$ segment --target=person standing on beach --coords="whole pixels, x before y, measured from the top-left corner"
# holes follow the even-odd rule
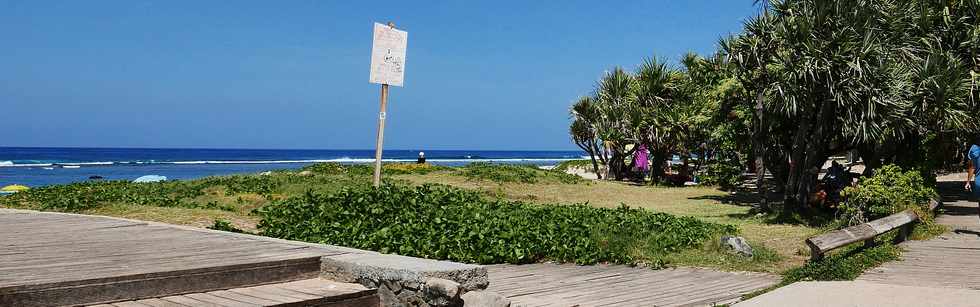
[[[964,187],[967,191],[972,191],[973,198],[980,198],[980,178],[977,178],[976,173],[976,169],[977,165],[980,165],[980,135],[977,135],[974,140],[968,152],[968,165],[967,178]],[[978,202],[978,208],[980,208],[980,202]],[[978,211],[978,215],[980,215],[980,211]]]
[[[424,152],[420,152],[417,160],[417,164],[422,164],[426,163],[426,159],[424,155]]]

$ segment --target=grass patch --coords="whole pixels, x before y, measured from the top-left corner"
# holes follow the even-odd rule
[[[800,281],[844,281],[853,280],[860,276],[864,271],[890,261],[899,260],[902,249],[889,243],[885,243],[871,248],[863,248],[859,245],[854,245],[841,251],[828,256],[821,261],[809,262],[803,266],[791,269],[785,272],[780,283],[774,286],[745,295],[742,299],[747,300],[784,286]]]
[[[332,244],[425,258],[485,264],[496,263],[529,263],[544,260],[585,264],[601,262],[628,263],[644,263],[659,267],[664,265],[665,255],[698,246],[716,234],[736,232],[732,226],[703,222],[697,219],[622,207],[614,209],[597,208],[582,204],[568,205],[537,205],[486,198],[480,193],[446,186],[426,185],[415,187],[386,185],[379,189],[344,189],[335,194],[323,195],[312,193],[267,206],[259,210],[262,220],[258,226],[262,234],[279,238]]]
[[[584,181],[580,177],[559,171],[549,170],[544,170],[532,165],[519,165],[497,164],[482,162],[471,163],[457,170],[454,174],[473,180],[481,180],[502,183],[557,183],[572,184]]]
[[[230,222],[226,220],[220,219],[215,219],[213,225],[206,228],[210,229],[224,231],[236,233],[250,233],[235,226]]]
[[[837,281],[854,280],[866,270],[887,262],[899,259],[901,252],[900,248],[889,243],[885,243],[877,246],[865,249],[858,247],[852,248],[827,256],[824,260],[808,263],[804,266],[786,271],[783,276],[783,285],[799,281]]]
[[[578,159],[576,160],[569,160],[563,161],[556,165],[553,169],[554,171],[565,172],[572,169],[583,169],[591,171],[593,166],[591,160],[583,159]]]
[[[302,168],[301,171],[308,171],[312,173],[326,175],[370,176],[374,175],[374,164],[350,164],[328,163],[315,163]],[[451,170],[451,167],[435,165],[426,163],[421,164],[413,163],[382,163],[382,174],[389,175],[404,175],[411,174],[422,175],[434,172]]]
[[[774,250],[758,242],[752,244],[753,250],[753,257],[745,257],[733,253],[720,244],[720,236],[716,236],[704,242],[699,248],[683,250],[666,256],[663,260],[666,263],[681,263],[688,266],[703,267],[709,267],[732,271],[740,270],[761,271],[767,271],[778,265],[779,262],[784,260],[784,257]]]

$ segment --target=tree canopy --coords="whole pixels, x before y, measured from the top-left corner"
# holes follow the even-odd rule
[[[643,61],[634,72],[614,67],[597,82],[592,95],[579,99],[572,108],[573,123],[570,130],[574,140],[595,158],[594,168],[598,172],[604,165],[612,179],[623,179],[629,170],[628,158],[639,144],[651,150],[655,181],[663,179],[666,160],[675,155],[685,159],[695,156],[710,163],[730,161],[772,173],[788,207],[806,206],[817,186],[817,174],[830,156],[848,151],[858,152],[870,173],[884,162],[918,169],[924,173],[955,163],[965,143],[972,141],[979,127],[976,119],[980,88],[980,22],[977,18],[980,0],[954,1],[774,0],[760,3],[762,11],[745,23],[742,33],[721,40],[719,50],[709,57],[687,54],[676,68],[663,59],[651,58]]]

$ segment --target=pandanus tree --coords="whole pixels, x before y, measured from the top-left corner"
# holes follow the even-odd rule
[[[766,98],[773,89],[771,85],[773,72],[776,68],[767,65],[775,54],[777,45],[774,35],[774,19],[767,10],[761,14],[748,20],[745,24],[743,34],[735,37],[724,39],[720,42],[721,51],[725,56],[732,70],[730,75],[752,100],[746,100],[744,106],[752,110],[753,114],[751,122],[751,152],[755,159],[756,185],[757,191],[761,198],[761,206],[767,207],[767,194],[764,180],[768,165],[778,162],[780,157],[784,156],[785,149],[771,144],[780,144],[774,136],[780,135],[769,133],[773,128],[772,121],[766,119]],[[775,167],[768,168],[774,173],[781,174],[781,164],[776,163]],[[776,175],[777,181],[785,177]]]
[[[635,91],[636,81],[632,74],[616,66],[612,71],[606,72],[596,85],[592,95],[583,97],[576,101],[571,110],[573,121],[569,129],[573,140],[577,145],[588,153],[593,163],[593,169],[600,178],[603,176],[598,164],[602,163],[604,168],[612,178],[619,180],[624,178],[626,167],[625,160],[632,152],[630,145],[636,144],[638,139],[638,122],[639,114]]]
[[[592,95],[580,98],[573,106],[571,110],[573,120],[569,129],[574,142],[589,154],[593,161],[593,169],[600,173],[598,164],[602,163],[612,179],[620,180],[625,178],[630,168],[629,159],[640,145],[645,145],[653,152],[655,177],[662,177],[663,165],[685,135],[684,114],[675,97],[677,90],[678,72],[661,61],[655,60],[646,60],[635,74],[618,67],[606,73],[597,83]]]
[[[965,12],[965,7],[950,11],[948,6],[976,7],[962,2],[874,1],[846,0],[839,1],[787,0],[768,2],[767,11],[747,24],[745,33],[722,44],[724,49],[738,69],[737,74],[748,90],[756,94],[757,120],[754,124],[756,151],[765,150],[766,164],[776,166],[775,176],[783,183],[786,204],[797,209],[808,203],[816,185],[817,174],[829,155],[850,148],[860,148],[872,169],[885,153],[892,160],[909,150],[884,151],[886,147],[896,148],[902,144],[922,145],[922,136],[938,131],[953,131],[965,129],[964,115],[972,108],[967,91],[971,87],[968,69],[964,69],[962,57],[957,58],[932,45],[949,45],[948,42],[933,44],[936,35],[947,35],[940,27],[936,27],[937,20],[975,20],[976,10],[971,11],[972,17],[952,18],[948,12]],[[963,43],[954,48],[962,55]]]
[[[681,146],[691,134],[691,109],[679,95],[681,76],[680,72],[668,65],[665,61],[654,58],[649,58],[642,63],[637,71],[636,76],[637,81],[636,94],[642,115],[638,124],[640,130],[640,143],[646,146],[650,152],[652,164],[652,177],[656,180],[662,179],[668,159],[679,150]]]
[[[586,96],[579,99],[572,107],[571,111],[573,120],[569,129],[574,143],[584,151],[589,154],[594,173],[596,174],[598,179],[602,179],[603,175],[598,164],[606,165],[609,157],[602,144],[597,131],[600,128],[598,124],[600,115],[596,107],[596,102],[594,98]]]

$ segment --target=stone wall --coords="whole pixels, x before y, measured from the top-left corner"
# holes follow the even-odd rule
[[[485,306],[504,307],[509,306],[509,301],[495,293],[484,291],[489,284],[486,270],[483,266],[367,252],[365,253],[352,253],[323,257],[321,261],[321,277],[341,282],[359,283],[367,287],[378,289],[383,307],[422,306]]]

